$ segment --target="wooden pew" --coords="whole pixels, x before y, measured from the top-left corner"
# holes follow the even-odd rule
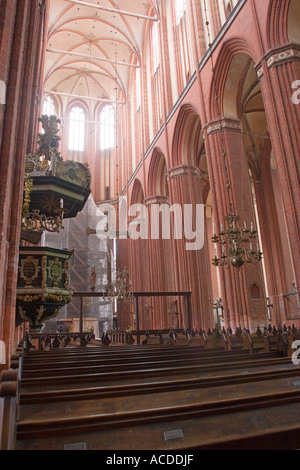
[[[21,390],[20,395],[20,406],[33,404],[35,406],[40,403],[50,403],[63,402],[120,397],[163,392],[168,393],[173,391],[188,390],[217,387],[219,393],[221,387],[232,385],[237,385],[255,382],[280,379],[284,378],[299,377],[300,373],[300,369],[294,366],[289,362],[283,367],[278,366],[274,367],[267,365],[259,369],[251,368],[239,371],[231,370],[226,373],[219,371],[215,374],[188,378],[183,378],[177,377],[173,379],[168,379],[163,376],[158,376],[156,382],[145,382],[141,381],[133,384],[127,383],[118,385],[112,384],[102,385],[96,384],[92,387],[69,389],[68,386],[61,390],[49,391],[46,386],[38,391],[27,392]]]
[[[245,336],[242,334],[232,334],[226,333],[227,346],[227,350],[232,351],[242,350],[247,349],[247,350],[251,349],[250,344],[247,345],[245,341]]]
[[[261,358],[257,360],[244,360],[221,363],[216,362],[211,364],[201,365],[178,366],[158,368],[152,367],[142,368],[134,370],[120,370],[101,372],[91,372],[88,370],[78,370],[77,374],[69,375],[60,372],[56,375],[44,376],[41,373],[31,377],[22,377],[21,382],[22,391],[43,390],[45,386],[50,390],[58,390],[63,389],[66,385],[70,388],[83,387],[88,387],[94,384],[100,384],[104,386],[111,383],[118,384],[131,384],[148,381],[159,380],[163,377],[170,379],[175,378],[186,378],[204,375],[206,376],[215,373],[230,373],[230,371],[245,370],[249,371],[255,368],[262,368],[266,366],[275,367],[288,365],[291,361],[287,358],[281,358],[265,359]]]
[[[280,430],[286,437],[297,436],[298,422],[292,411],[300,411],[300,368],[293,365],[289,357],[284,357],[279,351],[254,353],[245,348],[227,351],[222,348],[203,348],[187,346],[178,346],[173,348],[123,345],[124,347],[66,349],[46,351],[25,351],[22,355],[18,396],[18,421],[16,429],[16,449],[36,450],[40,449],[59,450],[81,443],[88,449],[126,450],[131,449],[180,449],[233,448],[246,442],[253,446],[275,446],[276,439],[275,434]],[[285,417],[285,422],[279,419],[282,412]],[[285,446],[292,445],[286,440]]]
[[[72,363],[80,360],[84,361],[93,360],[97,361],[106,358],[110,361],[115,361],[119,359],[128,360],[133,359],[136,361],[152,358],[164,358],[168,359],[196,357],[201,358],[220,356],[221,351],[218,349],[203,350],[202,348],[192,347],[178,347],[174,349],[157,348],[153,349],[144,348],[140,346],[139,348],[114,348],[110,348],[109,351],[97,348],[86,350],[65,350],[51,351],[47,353],[43,352],[27,352],[25,356],[24,367],[34,362],[35,366],[49,363],[58,364],[62,362]],[[228,351],[225,355],[229,357],[236,354],[248,354],[250,351],[245,349],[241,351]],[[278,352],[274,351],[274,355],[278,355]]]
[[[264,446],[272,448],[269,437],[274,431],[287,430],[287,426],[295,427],[300,425],[297,420],[300,409],[300,390],[288,389],[274,392],[249,393],[239,397],[202,401],[180,404],[171,404],[159,407],[149,408],[149,403],[145,409],[121,409],[118,413],[104,410],[94,411],[89,414],[55,418],[50,416],[33,419],[25,419],[18,424],[17,431],[17,449],[37,449],[49,448],[50,439],[52,449],[62,449],[64,444],[71,440],[69,436],[74,436],[78,439],[86,442],[89,448],[118,450],[131,448],[138,449],[171,449],[204,448],[210,445],[225,444],[229,441],[238,437],[243,429],[244,439],[260,431],[260,439],[264,438]],[[161,436],[168,431],[182,430],[180,436],[171,443],[161,439]],[[134,434],[134,447],[129,446],[126,430]],[[285,421],[277,419],[281,406],[285,411]],[[224,427],[228,429],[229,433],[224,433]],[[294,445],[291,440],[290,446]]]
[[[268,336],[264,335],[260,335],[247,333],[244,337],[245,345],[245,346],[249,348],[251,352],[269,352],[269,340]]]
[[[82,376],[86,370],[90,374],[110,372],[127,371],[131,371],[132,374],[137,373],[142,370],[153,369],[180,368],[208,366],[220,363],[224,365],[242,360],[248,362],[256,359],[255,354],[242,355],[232,354],[224,354],[223,357],[216,355],[208,356],[210,355],[200,356],[174,357],[170,356],[164,357],[162,355],[150,358],[146,356],[129,358],[127,356],[113,361],[109,358],[98,358],[97,360],[69,362],[58,363],[37,365],[33,364],[28,366],[24,357],[21,377],[25,379],[39,376],[43,378],[51,377],[55,378],[58,374],[68,376],[76,375],[80,369]],[[265,353],[264,358],[269,359],[272,357],[278,357],[277,354],[273,355],[269,353]]]

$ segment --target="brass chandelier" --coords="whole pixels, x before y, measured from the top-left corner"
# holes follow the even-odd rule
[[[133,295],[131,291],[130,293],[131,283],[129,277],[129,272],[125,266],[122,272],[117,271],[116,275],[116,279],[111,283],[107,284],[106,289],[107,294],[111,299],[115,299],[118,301],[130,302]]]
[[[239,268],[245,264],[245,262],[255,264],[261,261],[263,253],[260,250],[258,241],[256,241],[256,249],[253,248],[253,242],[257,237],[257,231],[254,229],[252,221],[248,229],[245,220],[242,228],[238,223],[240,217],[234,213],[231,202],[230,204],[230,209],[225,219],[227,223],[225,229],[221,224],[221,229],[219,235],[214,234],[212,238],[213,243],[219,244],[221,247],[221,255],[219,259],[216,252],[212,261],[215,266],[219,267],[219,266],[223,267],[230,264],[235,267]]]

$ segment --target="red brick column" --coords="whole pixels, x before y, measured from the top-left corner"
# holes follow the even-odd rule
[[[163,239],[162,227],[163,215],[156,216],[155,205],[158,213],[164,204],[167,209],[169,206],[169,199],[165,196],[154,196],[144,200],[148,210],[148,224],[149,232],[148,249],[150,264],[149,275],[150,277],[149,282],[152,291],[161,292],[171,292],[175,290],[174,285],[174,277],[173,254],[172,238],[171,225],[170,228],[170,238]],[[170,311],[173,300],[174,301],[173,297],[152,297],[151,302],[152,308],[151,313],[153,320],[151,328],[158,329],[174,328],[177,326],[172,324]],[[145,262],[144,257],[146,253],[143,253],[143,257],[140,261],[143,265]],[[146,315],[150,314],[148,311]]]
[[[285,223],[289,241],[294,278],[289,280],[286,289],[290,289],[292,280],[294,280],[299,290],[300,282],[300,207],[299,203],[300,197],[300,187],[299,183],[300,175],[300,104],[292,101],[293,94],[296,90],[292,87],[294,82],[300,79],[299,65],[300,55],[300,45],[287,44],[279,48],[268,52],[256,66],[261,87],[272,145],[274,152],[284,212]],[[280,306],[284,309],[283,299]]]
[[[18,264],[18,250],[20,239],[21,214],[23,197],[24,165],[30,126],[36,124],[28,122],[34,99],[32,92],[35,79],[33,72],[38,53],[40,13],[39,1],[25,0],[16,4],[15,17],[11,16],[11,20],[6,26],[11,48],[3,62],[6,64],[8,76],[5,115],[3,122],[3,130],[1,144],[0,179],[0,230],[1,236],[0,245],[0,339],[5,342],[8,362],[14,349],[15,310],[16,287]]]
[[[183,224],[183,235],[182,239],[173,239],[174,249],[175,276],[176,290],[181,291],[191,291],[191,322],[192,320],[191,328],[201,328],[206,329],[213,327],[213,309],[211,295],[211,289],[209,259],[205,224],[200,229],[204,231],[204,243],[202,248],[188,251],[186,244],[191,242],[184,237],[184,221]],[[196,205],[202,205],[202,197],[199,178],[201,177],[199,169],[192,166],[184,165],[169,170],[170,205],[179,204],[182,209],[182,217],[184,218],[185,205],[191,204],[195,210]],[[192,219],[195,221],[195,212]]]
[[[232,203],[233,209],[241,218],[240,224],[246,221],[249,227],[251,222],[255,223],[255,217],[246,159],[242,137],[240,120],[224,119],[209,123],[204,129],[210,184],[212,195],[213,217],[216,234],[220,232],[221,223],[225,227],[225,218],[229,210],[229,204]],[[225,324],[233,328],[240,326],[255,330],[258,323],[266,325],[267,315],[264,282],[261,263],[256,265],[246,264],[239,269],[231,266],[225,269],[220,267],[220,274]],[[254,283],[260,288],[260,298],[251,298],[251,288]],[[230,183],[230,188],[226,186]]]

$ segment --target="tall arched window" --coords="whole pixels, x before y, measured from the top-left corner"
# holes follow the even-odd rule
[[[152,27],[151,41],[152,63],[152,90],[151,90],[153,98],[153,115],[154,131],[157,132],[160,128],[162,124],[163,115],[162,108],[162,102],[163,104],[161,85],[162,87],[161,70],[159,66],[161,58],[160,55],[160,47],[159,26],[158,22],[155,22]]]
[[[179,60],[177,69],[179,90],[182,90],[185,86],[191,75],[193,69],[192,58],[192,49],[190,33],[189,27],[188,27],[186,14],[187,6],[186,0],[176,0],[174,4],[174,12],[176,20],[176,29],[174,30],[175,38],[174,36],[176,47],[176,54]]]
[[[69,117],[70,118],[69,123],[69,150],[73,150],[82,151],[84,150],[85,136],[85,114],[82,108],[78,106],[76,106],[71,109]]]
[[[141,72],[140,68],[137,68],[136,71],[136,108],[139,109],[141,105]]]
[[[115,111],[112,105],[105,105],[102,109],[100,113],[100,149],[103,150],[108,149],[114,147],[115,143]]]
[[[177,26],[179,24],[186,10],[186,0],[175,0],[175,6],[176,22]]]
[[[153,63],[153,73],[157,73],[156,72],[159,66],[160,60],[159,55],[160,57],[159,50],[159,41],[158,24],[156,21],[153,25],[152,32],[152,43]]]
[[[42,114],[45,115],[51,116],[52,115],[56,115],[56,111],[54,102],[51,96],[47,96],[43,104]]]

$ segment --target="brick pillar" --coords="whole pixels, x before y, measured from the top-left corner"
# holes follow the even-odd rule
[[[278,215],[276,209],[276,204],[274,196],[271,177],[269,167],[268,172],[262,169],[261,174],[261,179],[257,178],[255,185],[255,193],[260,224],[262,243],[262,247],[268,287],[268,293],[270,302],[273,306],[271,312],[271,323],[277,325],[286,320],[281,314],[279,302],[279,295],[283,292],[284,286],[282,267],[282,250],[278,227]]]
[[[150,259],[150,268],[149,273],[151,290],[158,292],[171,292],[175,290],[174,283],[173,252],[171,226],[170,229],[170,238],[163,238],[164,235],[162,231],[163,213],[158,210],[164,207],[169,208],[169,198],[165,196],[154,196],[144,200],[148,210],[149,232],[148,251]],[[150,299],[153,306],[152,313],[154,322],[151,328],[157,329],[176,328],[183,325],[175,325],[172,317],[174,298],[170,297],[158,297]],[[145,252],[143,258],[140,262],[145,263],[144,258]]]
[[[0,5],[0,84],[1,88],[0,93],[0,142],[1,142],[3,127],[3,121],[6,102],[6,97],[9,68],[10,60],[11,48],[13,37],[15,18],[16,0],[1,0]]]
[[[225,225],[225,218],[229,210],[229,204],[232,203],[233,209],[241,218],[240,223],[246,221],[249,227],[251,222],[255,223],[255,215],[249,179],[248,170],[242,137],[240,120],[224,119],[220,121],[210,122],[203,130],[204,132],[211,191],[212,195],[213,217],[216,234],[220,233],[221,224]],[[247,264],[240,268],[230,267],[225,269],[220,267],[220,274],[225,324],[234,328],[238,326],[248,328],[252,331],[256,329],[258,323],[266,325],[267,321],[266,301],[263,275],[261,262],[257,265]],[[251,289],[254,284],[258,285],[260,295],[258,299],[251,296]],[[232,188],[226,187],[227,178]],[[222,144],[224,140],[224,149]]]
[[[211,295],[210,273],[205,222],[203,226],[197,228],[193,224],[193,229],[204,231],[204,243],[202,248],[188,251],[186,244],[190,242],[184,235],[184,222],[183,223],[183,237],[173,241],[174,247],[175,278],[176,290],[183,291],[191,291],[191,328],[201,328],[206,329],[213,327],[213,309]],[[184,220],[185,205],[192,205],[194,211],[197,204],[202,206],[202,196],[200,186],[200,170],[196,167],[184,165],[169,170],[170,205],[179,204],[182,210],[182,219]],[[193,220],[195,223],[195,211],[193,214]]]
[[[1,146],[0,177],[0,232],[2,234],[0,242],[0,339],[5,342],[8,361],[14,349],[15,313],[15,304],[18,261],[18,249],[20,241],[20,233],[21,215],[23,196],[24,166],[29,130],[30,126],[35,124],[28,122],[33,101],[32,89],[34,81],[33,71],[35,62],[37,58],[37,45],[40,40],[38,30],[40,19],[40,9],[38,0],[34,1],[25,0],[17,3],[13,23],[13,29],[9,23],[7,34],[9,35],[11,48],[5,60],[8,75],[6,103]],[[10,366],[8,362],[4,367]]]
[[[289,279],[285,287],[286,293],[291,287],[291,282],[295,281],[299,291],[300,281],[300,207],[299,203],[300,197],[300,187],[299,183],[300,175],[300,102],[293,100],[293,93],[297,90],[293,89],[293,83],[300,78],[299,66],[300,46],[295,44],[288,44],[268,52],[256,66],[257,74],[260,80],[261,87],[270,136],[274,153],[285,219],[282,223],[286,225],[290,250],[290,256],[294,279]],[[281,309],[285,308],[285,299],[281,299]],[[300,319],[300,312],[297,312]]]

